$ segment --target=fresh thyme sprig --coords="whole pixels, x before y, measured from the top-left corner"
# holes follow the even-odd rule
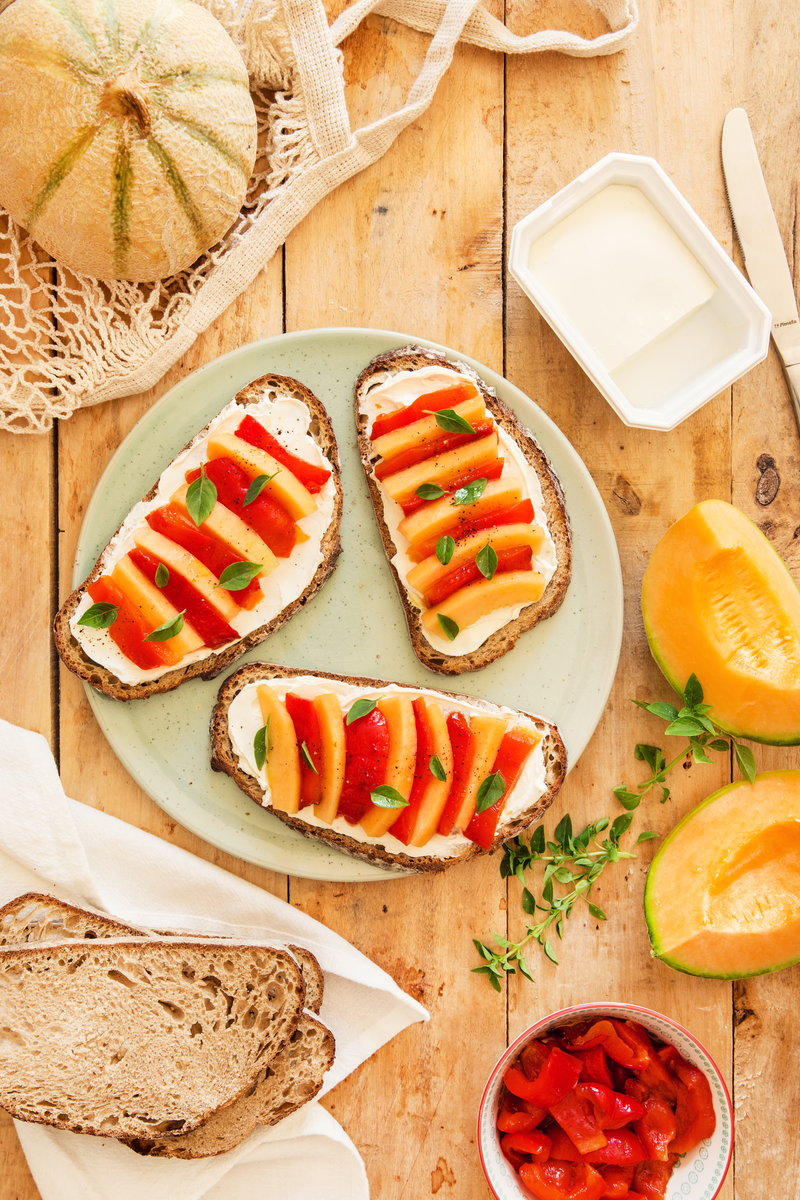
[[[630,791],[624,783],[613,789],[621,805],[628,811],[634,810],[653,787],[660,786],[662,793],[661,804],[670,798],[670,789],[665,785],[666,774],[690,752],[696,763],[714,764],[707,751],[723,752],[733,747],[739,769],[750,783],[754,782],[756,767],[753,751],[734,737],[717,728],[707,715],[713,707],[704,703],[703,688],[694,673],[687,682],[683,692],[684,706],[680,709],[669,703],[658,701],[650,703],[636,700],[632,702],[648,712],[667,721],[665,735],[688,737],[690,743],[668,762],[660,747],[647,744],[637,744],[634,749],[634,757],[650,766],[651,775],[636,786],[636,791]]]
[[[593,885],[608,864],[636,856],[618,846],[620,839],[629,829],[633,819],[631,813],[624,813],[611,822],[607,816],[589,824],[575,836],[570,815],[565,815],[554,830],[554,841],[546,842],[544,827],[540,824],[531,835],[528,843],[520,836],[506,842],[500,868],[503,879],[514,875],[523,884],[522,905],[524,912],[534,919],[541,912],[541,919],[531,921],[521,941],[513,943],[497,934],[490,934],[501,950],[494,950],[475,938],[473,942],[484,963],[472,970],[487,976],[493,988],[500,993],[503,975],[519,973],[532,982],[533,976],[522,952],[528,942],[537,941],[547,957],[557,964],[558,958],[548,935],[552,927],[562,940],[564,920],[570,916],[577,901],[583,898],[593,919],[606,921],[606,913],[589,899]],[[538,900],[525,883],[525,872],[539,862],[544,864],[541,896]],[[639,834],[637,844],[658,835],[650,831]],[[555,884],[563,885],[568,890],[556,895]],[[601,842],[598,837],[607,829],[609,835]]]

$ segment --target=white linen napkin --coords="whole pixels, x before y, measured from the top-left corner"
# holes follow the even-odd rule
[[[341,937],[272,895],[154,836],[65,796],[47,742],[42,736],[0,720],[0,905],[28,890],[44,891],[74,903],[87,903],[117,918],[148,927],[302,944],[315,953],[326,976],[321,1018],[336,1037],[336,1058],[320,1094],[324,1094],[394,1036],[413,1022],[429,1019],[424,1008],[400,990],[391,978]],[[365,1200],[369,1193],[364,1166],[353,1144],[335,1120],[315,1102],[273,1128],[259,1128],[236,1149],[215,1158],[190,1161],[142,1158],[114,1139],[86,1137],[28,1123],[15,1122],[28,1163],[43,1200],[238,1200],[248,1194],[271,1200]]]

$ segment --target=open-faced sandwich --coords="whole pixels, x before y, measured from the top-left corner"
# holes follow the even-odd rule
[[[256,663],[238,669],[222,686],[211,723],[212,767],[228,773],[245,793],[291,827],[366,861],[405,871],[437,871],[495,848],[540,820],[561,786],[566,770],[566,751],[558,730],[540,717],[469,697],[379,681]]]
[[[384,546],[406,614],[412,645],[421,662],[434,671],[449,675],[480,669],[512,649],[520,635],[554,613],[562,603],[571,575],[571,533],[560,482],[530,432],[469,366],[419,346],[407,346],[376,357],[357,378],[355,400],[360,453]]]
[[[322,404],[304,385],[288,377],[267,374],[243,388],[164,470],[156,484],[133,509],[100,556],[88,578],[65,602],[55,619],[55,643],[66,666],[112,699],[129,700],[173,689],[188,678],[211,678],[276,630],[313,596],[331,574],[340,550],[338,531],[342,503],[338,452],[331,424]]]

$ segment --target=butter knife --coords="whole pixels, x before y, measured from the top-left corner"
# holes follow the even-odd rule
[[[772,313],[772,336],[784,368],[797,422],[800,429],[800,318],[792,279],[782,241],[763,175],[747,114],[743,108],[734,108],[725,117],[722,135],[722,157],[727,193],[748,276],[754,289]]]

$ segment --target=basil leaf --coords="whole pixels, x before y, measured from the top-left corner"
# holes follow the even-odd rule
[[[173,618],[163,623],[155,629],[142,640],[146,641],[161,642],[169,640],[177,635],[182,631],[184,624],[184,615],[186,610],[184,609]]]
[[[489,542],[480,550],[476,556],[475,563],[481,573],[486,579],[491,580],[496,572],[498,564],[498,560],[496,552]]]
[[[277,471],[271,475],[257,475],[251,482],[247,490],[243,503],[244,508],[256,500],[266,485],[280,472]]]
[[[189,485],[186,495],[186,508],[195,525],[200,526],[211,514],[217,502],[217,491],[214,483],[205,476],[204,466],[201,466],[201,475]]]
[[[266,762],[269,746],[269,730],[270,718],[268,718],[266,724],[255,733],[253,744],[255,761],[258,771],[262,770]]]
[[[431,410],[424,410],[427,414],[435,416],[436,422],[445,432],[474,434],[476,429],[463,417],[452,409],[444,409],[434,412]]]
[[[433,755],[430,760],[429,765],[430,772],[437,780],[445,782],[447,778],[447,774],[443,765],[438,755]]]
[[[158,588],[164,588],[169,581],[170,574],[169,570],[163,562],[159,562],[155,576],[155,583]]]
[[[349,710],[344,723],[348,725],[361,717],[368,715],[376,708],[378,701],[374,699],[361,698],[354,703]]]
[[[263,564],[244,561],[239,561],[230,564],[220,573],[219,581],[214,587],[224,587],[230,591],[236,591],[244,589],[255,577],[261,569]]]
[[[453,494],[452,501],[454,505],[462,506],[475,502],[482,495],[486,488],[488,482],[488,478],[480,478],[459,489]]]
[[[438,485],[430,483],[422,483],[416,490],[415,495],[419,498],[425,500],[435,500],[440,498],[445,495],[445,491]]]
[[[302,741],[300,747],[300,751],[301,757],[312,771],[319,776],[319,772],[312,759],[306,742]]]
[[[446,535],[439,538],[436,544],[435,552],[438,560],[442,565],[448,565],[453,556],[455,548],[455,540],[450,536]]]
[[[477,813],[481,813],[490,808],[504,795],[506,788],[505,780],[499,772],[495,772],[484,779],[480,785],[477,793],[476,808]]]
[[[460,632],[458,624],[451,618],[441,613],[437,613],[437,620],[442,630],[449,641],[454,641]]]
[[[703,690],[696,676],[693,672],[687,682],[683,693],[687,706],[693,708],[703,702],[704,696]]]
[[[78,625],[99,629],[110,627],[116,620],[120,607],[107,602],[99,602],[90,606],[77,622]]]
[[[370,798],[375,805],[382,808],[392,809],[408,806],[409,801],[402,796],[396,789],[388,785],[380,785],[370,792]]]
[[[740,770],[751,784],[755,783],[756,769],[755,758],[752,750],[748,747],[738,742],[734,742],[735,757]]]

